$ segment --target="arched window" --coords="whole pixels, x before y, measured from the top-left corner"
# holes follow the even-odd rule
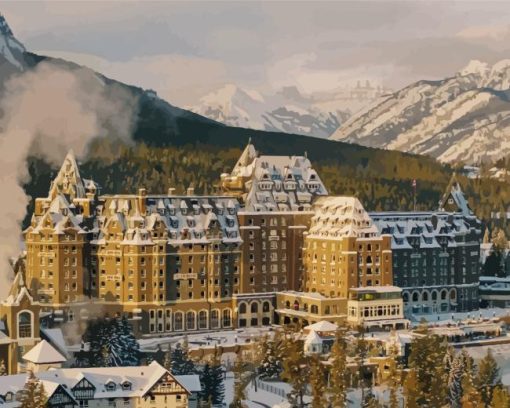
[[[414,292],[412,295],[412,300],[413,302],[417,302],[419,297],[419,296],[418,292]]]
[[[288,301],[286,301],[285,305],[287,309],[290,309],[290,302]]]
[[[186,315],[186,329],[189,330],[194,330],[196,329],[195,312],[191,311],[188,311]]]
[[[199,329],[207,329],[208,324],[207,319],[207,311],[203,310],[199,312]]]
[[[299,302],[296,300],[295,300],[293,305],[293,309],[295,310],[299,310]]]
[[[215,309],[211,311],[211,328],[219,328],[219,311]]]
[[[223,312],[223,327],[231,327],[232,323],[231,318],[231,310],[229,309],[224,309]]]
[[[409,303],[409,294],[406,292],[404,292],[403,295],[403,301],[407,303],[408,301]]]
[[[18,338],[29,338],[33,337],[32,334],[32,315],[31,313],[27,311],[23,311],[18,314]]]
[[[429,295],[427,291],[424,291],[422,294],[422,299],[425,303],[426,302],[429,300]]]
[[[431,296],[433,301],[436,301],[437,299],[437,291],[433,290],[435,291],[432,291],[432,295]]]
[[[258,313],[258,303],[256,302],[252,302],[250,308],[251,306],[251,313]]]
[[[242,314],[246,313],[246,304],[243,302],[244,303],[240,303],[239,308],[239,313]]]
[[[447,292],[444,288],[441,292],[441,298],[442,300],[446,300],[447,296]]]
[[[456,290],[454,289],[452,289],[450,293],[450,298],[451,300],[455,300],[456,298]]]
[[[266,301],[266,302],[263,303],[263,312],[270,312],[270,303]]]
[[[178,331],[182,331],[184,329],[183,324],[183,313],[179,311],[174,313],[174,330]]]

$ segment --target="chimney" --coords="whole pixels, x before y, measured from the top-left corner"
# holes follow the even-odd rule
[[[172,196],[176,193],[175,192],[176,189],[172,187],[168,188],[168,196]]]
[[[194,187],[191,186],[187,188],[187,196],[191,196],[194,195]]]

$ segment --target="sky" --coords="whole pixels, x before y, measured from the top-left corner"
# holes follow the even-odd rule
[[[396,89],[420,79],[437,79],[453,75],[474,58],[491,63],[510,57],[510,4],[506,2],[383,1],[323,2],[148,2],[91,2],[42,2],[0,2],[0,7],[16,37],[32,52],[64,58],[90,67],[118,80],[156,90],[158,94],[173,104],[184,107],[196,104],[203,95],[229,83],[266,93],[275,92],[285,86],[296,86],[301,93],[310,94],[333,91],[361,80]]]

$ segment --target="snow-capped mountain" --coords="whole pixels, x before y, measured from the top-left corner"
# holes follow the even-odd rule
[[[479,61],[471,61],[467,66],[452,77],[437,81],[419,81],[391,94],[350,118],[330,138],[364,145],[404,151],[432,156],[444,162],[456,162],[475,163],[487,159],[497,159],[510,153],[510,60],[503,60],[491,66]]]
[[[3,15],[0,14],[0,66],[1,64],[0,72],[5,69],[23,71],[25,67],[24,54],[26,50],[22,43],[17,40],[14,36],[13,33]]]
[[[326,94],[303,95],[294,87],[286,87],[275,93],[263,95],[257,91],[245,89],[233,84],[228,84],[201,98],[198,105],[190,107],[190,110],[214,120],[232,126],[272,131],[301,134],[311,136],[327,138],[356,110],[375,99],[382,90],[375,88],[370,88],[371,92],[364,93],[360,90],[367,88],[359,86],[356,91],[338,91]]]

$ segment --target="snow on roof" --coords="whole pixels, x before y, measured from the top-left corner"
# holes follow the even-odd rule
[[[305,340],[305,344],[322,344],[322,341],[320,337],[315,330],[311,330],[309,334],[307,336]]]
[[[371,237],[379,235],[379,231],[366,211],[359,200],[355,197],[341,196],[328,196],[318,198],[313,206],[314,214],[309,232],[309,236],[314,237],[339,239],[343,237],[352,236],[363,238]]]
[[[334,331],[338,330],[338,325],[335,324],[328,321],[323,320],[305,327],[304,329],[306,330],[310,330],[312,332],[323,332]]]
[[[66,361],[66,358],[61,354],[49,343],[45,340],[42,340],[22,357],[25,360],[37,364],[62,363]]]
[[[43,335],[48,338],[50,344],[54,346],[63,356],[67,357],[67,346],[61,328],[45,328],[41,327],[40,330]]]
[[[226,175],[230,180],[241,179],[245,191],[244,202],[246,211],[307,211],[316,196],[326,195],[327,191],[316,171],[312,167],[310,160],[305,156],[274,156],[266,155],[258,156],[253,145],[248,144],[230,174]]]
[[[175,379],[184,387],[190,392],[200,392],[202,388],[201,387],[199,376],[195,375],[174,375]]]

